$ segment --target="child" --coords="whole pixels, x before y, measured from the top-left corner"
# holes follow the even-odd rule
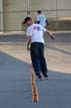
[[[28,41],[28,47],[30,43],[31,44],[30,51],[31,58],[33,67],[36,75],[39,79],[42,79],[41,71],[43,75],[47,80],[48,78],[48,71],[46,61],[44,55],[44,49],[45,41],[44,43],[43,33],[46,32],[47,32],[48,35],[53,39],[54,39],[54,37],[52,33],[51,33],[43,27],[42,26],[38,24],[34,24],[31,17],[26,17],[24,21],[24,24],[27,24],[28,28],[27,29],[27,33],[26,33]]]
[[[37,19],[37,23],[41,25],[46,28],[46,26],[50,25],[49,24],[47,19],[45,15],[41,13],[43,12],[40,10],[37,11],[38,14]]]

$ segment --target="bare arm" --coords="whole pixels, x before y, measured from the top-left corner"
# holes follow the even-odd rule
[[[31,38],[31,36],[28,36],[27,39],[27,50],[30,50]]]
[[[52,37],[50,38],[54,40],[55,38],[53,34],[54,33],[50,33],[52,32],[47,31],[48,36]]]
[[[55,38],[53,34],[54,33],[49,32],[46,28],[42,27],[42,30],[48,34],[49,37],[50,35],[51,39],[53,39],[54,41]]]

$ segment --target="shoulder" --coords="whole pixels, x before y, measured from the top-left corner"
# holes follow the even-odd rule
[[[42,25],[38,24],[33,25],[41,28],[42,28]]]
[[[33,35],[32,34],[32,26],[29,26],[27,29],[26,35],[29,36]]]
[[[40,15],[36,16],[39,17],[40,17]]]
[[[29,26],[27,29],[27,31],[31,30],[32,28],[32,26]]]
[[[41,15],[38,15],[37,18],[40,19],[41,17]]]
[[[42,13],[42,17],[46,18],[47,17],[43,14]]]
[[[42,28],[42,25],[38,24],[36,25]]]

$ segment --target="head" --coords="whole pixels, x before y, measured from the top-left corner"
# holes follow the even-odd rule
[[[39,10],[36,12],[40,15],[42,13],[41,10]]]
[[[26,17],[24,20],[23,24],[26,24],[28,26],[32,25],[33,22],[31,17]]]

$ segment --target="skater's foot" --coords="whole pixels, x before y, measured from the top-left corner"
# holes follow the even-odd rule
[[[48,80],[48,73],[45,73],[43,74],[45,79]]]
[[[48,77],[45,77],[46,80],[48,80]]]
[[[40,73],[38,73],[37,76],[39,80],[42,80],[42,77]]]

